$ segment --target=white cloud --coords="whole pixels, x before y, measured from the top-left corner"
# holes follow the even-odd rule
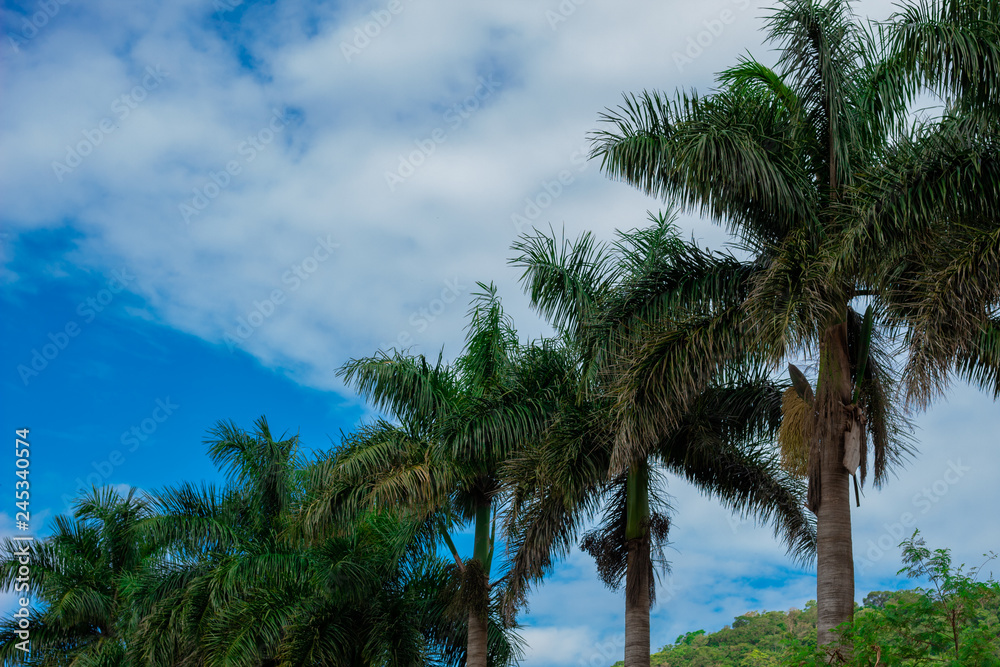
[[[12,98],[24,101],[5,109],[0,175],[12,196],[6,214],[14,231],[71,224],[82,232],[80,261],[98,269],[124,264],[140,275],[134,286],[164,323],[217,342],[263,297],[286,286],[280,278],[319,235],[333,234],[344,249],[245,343],[245,349],[266,363],[296,367],[299,380],[323,387],[338,387],[327,369],[398,335],[413,311],[432,301],[444,279],[495,280],[528,336],[546,330],[527,307],[506,260],[517,231],[510,219],[566,168],[575,180],[532,221],[578,232],[644,224],[644,211],[659,204],[624,186],[607,182],[592,163],[580,172],[579,154],[600,110],[617,103],[623,91],[685,82],[663,77],[662,53],[712,13],[639,2],[615,6],[581,5],[552,31],[544,4],[521,2],[497,6],[409,4],[349,63],[340,46],[381,7],[376,3],[337,11],[291,6],[268,18],[261,9],[247,12],[243,31],[232,31],[256,69],[246,69],[232,42],[204,21],[208,6],[191,3],[154,7],[148,19],[122,18],[110,2],[60,15],[13,60],[6,86]],[[420,351],[459,350],[465,303],[412,337]],[[384,176],[437,127],[446,130],[446,139],[393,193]],[[265,128],[274,108],[288,111],[293,121],[251,157],[242,143]],[[240,170],[186,225],[177,207],[217,191],[210,180],[233,161]],[[455,128],[447,110],[470,99],[484,78],[498,84]],[[124,117],[121,99],[142,86],[147,66],[166,73],[157,86],[141,91]],[[726,30],[752,39],[758,22],[747,9]],[[721,43],[708,48],[698,62],[713,68],[733,45]],[[72,171],[55,174],[52,166],[74,152],[89,151]],[[698,223],[698,235],[721,241],[719,230]],[[104,118],[115,123],[110,134],[99,131]]]
[[[543,628],[526,627],[519,631],[527,646],[522,666],[529,667],[536,665],[582,665],[589,667],[593,664],[602,667],[621,659],[624,645],[624,637],[621,633],[601,641],[595,641],[592,629],[587,627],[570,627],[560,626]]]

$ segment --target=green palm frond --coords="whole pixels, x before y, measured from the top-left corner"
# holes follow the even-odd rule
[[[1000,108],[1000,8],[989,0],[924,0],[900,6],[888,21],[892,49],[903,63],[907,72],[924,86],[946,99],[959,101],[965,108]]]
[[[618,425],[617,440],[612,464],[614,470],[621,470],[628,462],[651,451],[661,434],[671,433],[678,425],[700,392],[707,388],[714,378],[731,365],[747,357],[746,343],[749,337],[743,312],[736,308],[721,308],[716,312],[702,316],[692,316],[677,322],[657,323],[644,328],[615,370],[610,390],[615,400],[616,421]]]
[[[601,157],[601,168],[612,178],[620,178],[647,193],[723,222],[750,247],[761,248],[781,237],[784,232],[804,220],[814,220],[815,204],[801,144],[804,138],[782,102],[770,91],[741,85],[706,97],[684,94],[669,102],[661,93],[645,93],[640,97],[628,97],[618,110],[603,113],[600,120],[613,128],[596,132],[592,137],[592,155]]]
[[[805,562],[813,558],[816,543],[815,524],[803,505],[804,483],[785,473],[771,445],[777,435],[782,418],[781,403],[784,386],[775,384],[761,375],[741,375],[711,387],[702,394],[690,410],[680,428],[658,445],[657,458],[666,468],[686,478],[709,496],[717,498],[731,510],[743,516],[752,515],[764,523],[773,523],[776,537],[783,541],[796,559]]]
[[[588,320],[597,301],[608,288],[615,265],[612,250],[606,244],[598,243],[590,233],[585,233],[572,242],[564,236],[559,240],[554,233],[535,232],[521,236],[511,247],[517,256],[509,260],[510,264],[524,269],[521,282],[534,307],[557,328],[572,331],[576,330],[581,322]]]
[[[608,484],[607,473],[613,435],[609,428],[610,420],[599,416],[608,414],[606,408],[592,401],[568,402],[562,405],[546,432],[505,463],[503,474],[510,498],[505,529],[510,566],[507,578],[507,594],[504,604],[505,614],[512,619],[515,610],[526,603],[528,589],[542,580],[558,560],[568,554],[587,522],[600,511]]]
[[[376,407],[387,411],[402,420],[413,424],[419,428],[426,428],[434,416],[446,413],[460,391],[458,376],[455,371],[443,362],[441,356],[433,367],[423,356],[410,357],[396,351],[380,352],[373,357],[351,360],[338,370],[338,376]]]
[[[518,346],[517,334],[511,318],[504,313],[494,285],[477,283],[482,291],[473,293],[473,300],[469,312],[469,322],[466,329],[466,344],[463,353],[455,363],[461,378],[465,395],[479,397],[498,390],[511,358]]]

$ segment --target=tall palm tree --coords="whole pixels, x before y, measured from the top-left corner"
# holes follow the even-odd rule
[[[583,537],[582,547],[596,558],[601,579],[613,589],[625,583],[626,667],[650,664],[649,611],[655,598],[654,561],[660,562],[669,524],[659,484],[662,469],[680,475],[736,511],[770,519],[796,556],[811,556],[815,536],[802,504],[802,487],[783,472],[765,442],[776,434],[781,417],[779,388],[765,378],[745,376],[716,380],[690,407],[682,421],[643,455],[629,460],[625,471],[609,476],[615,442],[614,401],[606,392],[613,380],[618,358],[629,350],[644,323],[648,280],[672,270],[690,248],[679,240],[670,215],[660,215],[649,228],[620,234],[611,246],[597,244],[588,233],[571,244],[541,233],[523,236],[514,247],[533,304],[563,329],[579,358],[560,383],[571,390],[563,396],[556,419],[539,439],[507,465],[514,489],[512,513],[513,552],[508,610],[523,601],[528,583],[541,577],[558,554],[567,552],[583,525],[604,507],[601,525]]]
[[[45,667],[70,664],[92,667],[108,667],[130,665],[126,651],[139,619],[132,609],[131,583],[150,566],[157,550],[142,534],[141,525],[152,513],[152,503],[135,488],[122,495],[111,487],[92,490],[75,502],[74,518],[59,515],[54,521],[52,535],[38,542],[19,543],[7,538],[0,547],[0,587],[13,591],[18,584],[24,544],[28,545],[30,572],[28,593],[36,606],[29,617],[30,655],[16,647],[24,639],[18,635],[18,618],[5,619],[0,627],[0,658],[6,664],[21,664]]]
[[[471,309],[465,349],[452,367],[439,360],[433,366],[422,356],[407,356],[398,352],[381,352],[374,357],[351,360],[339,373],[366,398],[397,420],[395,424],[380,420],[344,440],[346,445],[316,472],[313,488],[319,489],[303,514],[303,523],[318,531],[360,508],[407,508],[417,519],[436,523],[441,538],[451,551],[459,574],[467,626],[467,666],[474,667],[505,663],[515,658],[498,617],[490,622],[491,601],[497,590],[491,580],[501,488],[500,465],[546,418],[549,402],[546,365],[551,358],[545,346],[521,347],[511,321],[504,313],[493,287],[479,284],[483,291],[477,294]],[[472,557],[462,559],[449,532],[471,523],[474,533]]]
[[[818,519],[817,589],[819,643],[833,645],[832,629],[852,617],[854,598],[849,481],[855,471],[865,480],[870,439],[876,485],[905,449],[904,425],[890,400],[895,380],[878,347],[879,323],[887,324],[888,296],[871,274],[897,249],[891,244],[910,227],[930,222],[921,192],[897,189],[886,157],[905,145],[908,105],[926,86],[952,96],[958,109],[977,107],[996,98],[998,52],[995,32],[980,25],[997,11],[986,2],[954,0],[905,6],[884,25],[867,29],[857,22],[847,0],[783,0],[767,20],[767,39],[779,47],[776,70],[747,57],[718,76],[718,89],[710,95],[679,94],[672,101],[657,92],[628,97],[621,107],[602,116],[612,128],[596,133],[593,152],[607,174],[724,223],[753,259],[740,263],[706,254],[685,280],[668,279],[651,288],[665,303],[683,303],[700,318],[650,335],[622,374],[616,390],[621,424],[614,460],[620,466],[631,456],[648,451],[661,433],[672,428],[716,372],[752,346],[774,365],[802,351],[819,360],[815,391],[796,372],[797,390],[788,405],[798,405],[804,431],[796,439],[808,443],[809,502]],[[956,203],[966,191],[974,199],[994,186],[990,175],[957,166],[959,190],[940,197]],[[855,193],[860,183],[883,185],[874,207]],[[884,211],[883,202],[895,207],[894,226],[865,211]],[[877,291],[867,318],[854,312]],[[933,24],[920,24],[920,12],[935,14]],[[690,344],[686,351],[674,345],[682,337]]]

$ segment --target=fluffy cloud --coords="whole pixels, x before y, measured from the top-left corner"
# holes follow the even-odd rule
[[[337,387],[328,369],[381,343],[405,339],[422,351],[458,350],[468,295],[477,280],[495,281],[528,336],[546,329],[527,309],[514,270],[506,266],[511,241],[531,225],[602,232],[644,224],[644,211],[660,205],[625,186],[608,182],[584,156],[600,109],[617,104],[623,91],[711,82],[706,75],[757,39],[759,9],[739,0],[683,10],[645,1],[612,6],[570,1],[548,5],[521,1],[494,6],[400,2],[350,6],[187,2],[152,5],[143,17],[125,17],[112,2],[65,6],[10,58],[7,94],[20,103],[4,107],[0,176],[6,188],[5,223],[16,235],[34,229],[70,228],[79,234],[76,261],[94,269],[125,265],[139,276],[134,286],[163,324],[221,343],[249,316],[262,323],[239,346],[268,365],[294,367],[299,380],[319,387]],[[677,70],[669,55],[724,10],[733,14],[723,39],[714,38],[692,65]],[[308,257],[318,239],[331,235],[340,249],[300,283],[287,274]],[[448,280],[469,286],[443,311],[435,301]],[[725,237],[717,228],[689,219],[694,233],[718,243]],[[288,300],[268,314],[264,300],[280,289]],[[419,314],[434,307],[433,319]]]

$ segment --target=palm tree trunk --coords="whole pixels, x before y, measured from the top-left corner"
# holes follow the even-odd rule
[[[467,576],[474,577],[482,577],[483,581],[469,582],[485,599],[478,601],[469,611],[467,643],[467,667],[487,667],[488,643],[489,571],[491,547],[490,526],[492,503],[488,500],[477,508],[475,518],[475,532],[473,552],[473,560],[479,564],[472,568]]]
[[[648,539],[629,540],[626,577],[625,632],[625,650],[624,661],[625,667],[650,667],[650,617],[649,574],[650,544]]]
[[[647,461],[643,461],[630,467],[627,480],[626,513],[626,538],[628,546],[626,569],[625,640],[625,667],[650,667],[650,553],[651,545],[648,532],[649,516],[649,474]]]
[[[851,524],[849,473],[843,464],[846,417],[843,407],[851,404],[852,397],[846,323],[831,325],[824,333],[821,349],[819,386],[817,391],[818,423],[815,435],[817,448],[819,492],[818,497],[811,495],[817,518],[817,578],[818,644],[823,647],[835,644],[839,638],[831,629],[853,618],[855,592]]]
[[[469,611],[468,630],[467,659],[466,667],[487,667],[488,628],[486,618],[480,616],[475,609]]]

